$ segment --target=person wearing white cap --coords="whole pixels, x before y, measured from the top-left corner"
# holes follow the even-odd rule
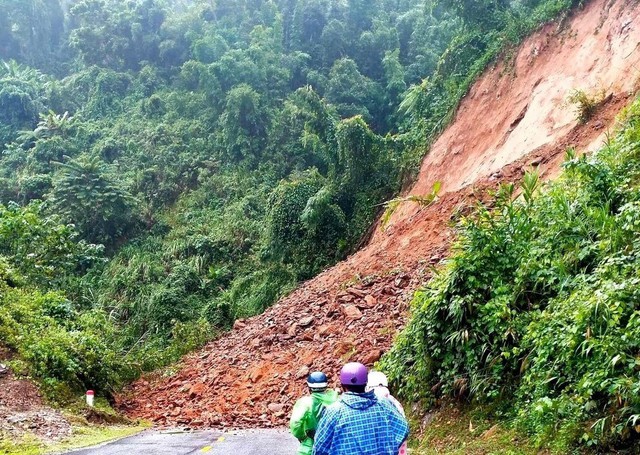
[[[373,391],[379,399],[387,399],[394,405],[403,416],[406,416],[402,405],[396,398],[392,396],[388,388],[388,379],[384,373],[379,371],[370,371],[368,376],[367,387],[367,391]],[[398,455],[407,455],[407,442],[405,441],[400,448]]]

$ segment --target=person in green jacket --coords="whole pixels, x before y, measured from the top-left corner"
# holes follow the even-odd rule
[[[293,435],[299,440],[301,444],[297,455],[311,455],[313,450],[313,446],[315,434],[320,419],[326,407],[332,404],[338,400],[338,392],[328,388],[328,383],[326,375],[321,372],[313,372],[308,376],[307,383],[310,391],[310,395],[303,396],[295,403],[290,420],[290,428]]]

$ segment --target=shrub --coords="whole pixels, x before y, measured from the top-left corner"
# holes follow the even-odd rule
[[[55,400],[65,398],[55,394],[62,384],[77,390],[95,389],[103,393],[109,393],[122,382],[121,375],[126,367],[111,343],[116,334],[115,328],[99,313],[88,313],[81,315],[70,313],[64,316],[60,311],[70,311],[66,298],[58,293],[45,293],[14,289],[2,284],[0,311],[0,334],[4,344],[15,351],[23,361],[28,373],[42,382],[49,397]]]
[[[582,90],[574,89],[567,98],[568,103],[574,106],[576,117],[580,123],[586,123],[594,114],[599,105],[602,103],[605,98],[605,93],[603,89],[593,94],[589,94]]]
[[[640,101],[636,101],[626,114],[620,133],[592,157],[577,157],[570,151],[562,178],[539,191],[535,175],[524,176],[521,197],[514,199],[514,187],[505,185],[498,193],[492,209],[480,205],[474,214],[458,221],[458,237],[449,261],[414,299],[412,319],[382,363],[405,398],[426,403],[441,395],[453,395],[479,401],[505,400],[513,405],[510,415],[516,427],[534,437],[541,446],[569,447],[579,443],[601,447],[633,445],[640,439],[640,386],[638,353],[640,349],[640,208],[640,135]]]

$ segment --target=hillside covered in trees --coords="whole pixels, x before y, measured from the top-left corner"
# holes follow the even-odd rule
[[[623,68],[635,67],[637,5],[626,1],[490,0],[0,0],[0,361],[8,363],[13,375],[35,378],[51,403],[70,404],[88,387],[107,397],[146,372],[169,364],[211,340],[218,339],[167,372],[138,381],[116,398],[121,410],[159,422],[197,426],[279,424],[305,384],[292,381],[282,384],[299,360],[333,372],[348,357],[372,364],[388,349],[397,328],[404,324],[406,303],[413,296],[409,322],[379,364],[416,415],[441,402],[474,403],[471,419],[490,434],[489,422],[500,422],[519,435],[508,442],[522,452],[583,450],[637,450],[640,436],[638,277],[640,104],[631,102],[639,87]],[[560,70],[555,51],[571,65],[582,62],[595,73],[605,73],[611,85],[589,94],[572,85],[585,72]],[[571,146],[559,181],[544,185],[537,172],[523,172],[544,162],[552,170]],[[604,148],[589,158],[580,155],[584,149],[605,137]],[[518,49],[521,39],[550,19],[557,19]],[[628,103],[615,131],[602,135],[620,109]],[[183,407],[174,405],[193,389],[196,397]],[[410,255],[406,271],[391,258]],[[201,402],[190,383],[197,381],[207,400]],[[406,197],[394,197],[421,173]],[[467,93],[450,131],[441,135]],[[498,60],[488,73],[470,90],[476,77]],[[284,411],[269,414],[269,403]],[[252,348],[269,351],[258,358]],[[291,293],[300,282],[317,277]]]
[[[412,412],[415,454],[637,453],[640,449],[638,351],[638,213],[638,79],[628,77],[640,63],[640,29],[629,24],[639,24],[640,10],[636,2],[596,0],[574,10],[567,18],[544,25],[488,67],[469,89],[449,124],[431,144],[415,183],[390,205],[367,245],[301,286],[260,315],[235,324],[233,331],[183,359],[168,375],[146,375],[117,396],[118,408],[133,418],[144,417],[160,425],[263,427],[284,425],[297,397],[305,392],[304,371],[337,372],[345,361],[355,360],[384,370],[392,380],[391,388]],[[406,303],[413,299],[409,318],[405,318]]]
[[[385,202],[411,177],[428,142],[442,127],[475,76],[502,50],[542,22],[571,7],[570,2],[458,2],[327,0],[274,1],[52,0],[0,1],[0,178],[3,288],[0,322],[3,343],[22,359],[24,371],[42,380],[52,396],[61,399],[65,390],[92,386],[107,392],[147,370],[167,363],[229,328],[235,319],[259,313],[302,280],[308,279],[353,251],[367,238],[367,231]]]

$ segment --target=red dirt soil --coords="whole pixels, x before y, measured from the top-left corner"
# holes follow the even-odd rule
[[[371,365],[391,346],[392,339],[405,322],[407,306],[415,290],[427,279],[433,267],[445,257],[453,235],[449,222],[455,214],[469,209],[479,200],[488,200],[488,191],[503,182],[519,182],[525,170],[535,165],[546,179],[555,176],[567,147],[590,152],[602,143],[603,135],[614,123],[616,114],[632,99],[640,74],[640,8],[634,2],[593,0],[561,25],[549,24],[527,39],[510,62],[502,61],[484,73],[463,100],[453,121],[426,155],[418,181],[409,194],[427,194],[437,180],[442,182],[442,193],[437,202],[426,208],[407,202],[396,211],[386,229],[378,228],[367,247],[306,283],[264,313],[245,321],[238,321],[230,333],[183,359],[178,372],[166,378],[156,373],[138,381],[116,399],[119,407],[131,417],[149,419],[160,425],[250,427],[280,426],[286,423],[294,401],[305,392],[305,374],[316,369],[327,371],[334,382],[341,364],[352,359]],[[564,106],[567,95],[576,87],[590,93],[603,89],[607,95],[592,119],[586,124],[577,124],[572,108]]]
[[[0,440],[6,436],[14,441],[27,434],[34,435],[44,441],[54,441],[71,435],[71,426],[61,413],[45,405],[36,385],[29,380],[16,378],[10,370],[2,362],[11,358],[11,353],[0,344]]]

